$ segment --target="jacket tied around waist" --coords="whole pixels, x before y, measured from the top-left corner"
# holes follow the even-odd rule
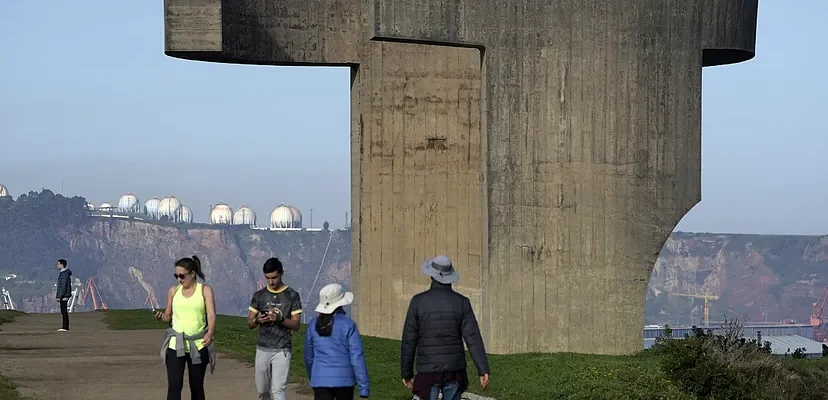
[[[165,338],[160,353],[162,364],[166,364],[166,353],[172,337],[176,337],[176,341],[175,350],[178,357],[186,356],[185,341],[189,347],[189,353],[193,365],[201,364],[203,361],[199,352],[197,345],[195,341],[202,338],[207,334],[207,329],[201,332],[193,335],[187,335],[181,332],[178,332],[171,328],[167,328],[165,332]],[[215,369],[216,357],[215,347],[212,342],[207,346],[210,366],[210,373],[213,374]]]

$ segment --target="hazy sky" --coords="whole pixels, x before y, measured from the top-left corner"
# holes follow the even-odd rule
[[[213,64],[177,60],[163,55],[163,2],[159,0],[88,0],[82,1],[0,0],[0,181],[15,195],[44,187],[59,191],[62,181],[65,195],[84,195],[91,203],[116,202],[121,194],[132,191],[142,200],[174,194],[193,210],[196,221],[206,221],[209,205],[223,200],[235,209],[244,203],[255,209],[261,225],[278,203],[290,203],[302,209],[307,227],[312,207],[315,227],[327,219],[333,227],[341,227],[349,210],[349,71],[336,68],[263,67]],[[822,234],[828,232],[828,159],[827,98],[828,29],[823,19],[828,13],[828,0],[769,1],[764,0],[760,7],[757,57],[748,63],[704,70],[703,99],[703,200],[683,220],[677,230],[715,232]]]

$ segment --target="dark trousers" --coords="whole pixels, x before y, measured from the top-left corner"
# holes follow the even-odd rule
[[[319,387],[313,388],[314,396],[314,400],[354,400],[354,387],[344,387],[324,388]]]
[[[59,304],[60,306],[60,310],[62,317],[62,329],[68,330],[69,328],[69,321],[68,304],[68,300],[60,300]]]
[[[184,371],[186,366],[188,373],[190,391],[192,400],[205,400],[204,380],[209,362],[209,355],[206,347],[199,351],[201,358],[201,364],[193,365],[189,353],[179,359],[175,350],[167,349],[166,356],[166,364],[168,384],[167,400],[181,400],[181,393],[183,386]]]

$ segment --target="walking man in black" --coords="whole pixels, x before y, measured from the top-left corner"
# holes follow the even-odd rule
[[[459,400],[468,385],[464,341],[468,348],[479,375],[481,386],[485,388],[489,382],[489,367],[484,345],[475,316],[468,298],[454,291],[451,284],[460,278],[448,257],[439,256],[427,261],[420,268],[425,275],[431,277],[431,289],[414,296],[410,303],[403,329],[401,348],[401,364],[403,384],[422,400],[437,400],[441,391],[443,400]],[[416,356],[416,378],[414,372],[415,354]]]
[[[69,326],[68,303],[72,294],[71,293],[71,278],[72,274],[71,270],[67,268],[67,261],[64,259],[59,259],[57,263],[57,269],[59,270],[56,294],[56,299],[59,304],[62,317],[62,327],[57,331],[61,332],[65,332],[69,330]]]

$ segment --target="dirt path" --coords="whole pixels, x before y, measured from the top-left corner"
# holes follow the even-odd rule
[[[21,394],[38,398],[61,400],[131,400],[164,399],[166,395],[166,372],[159,355],[160,345],[164,333],[158,330],[128,331],[108,331],[103,321],[104,313],[72,313],[70,332],[57,332],[61,316],[54,314],[36,314],[19,317],[14,323],[4,324],[0,333],[0,375],[6,376],[18,385]],[[211,399],[256,399],[253,370],[245,364],[219,355],[215,373],[206,377],[206,396]],[[311,400],[308,389],[290,386],[288,396],[289,400]],[[185,372],[185,382],[182,399],[190,399]]]

